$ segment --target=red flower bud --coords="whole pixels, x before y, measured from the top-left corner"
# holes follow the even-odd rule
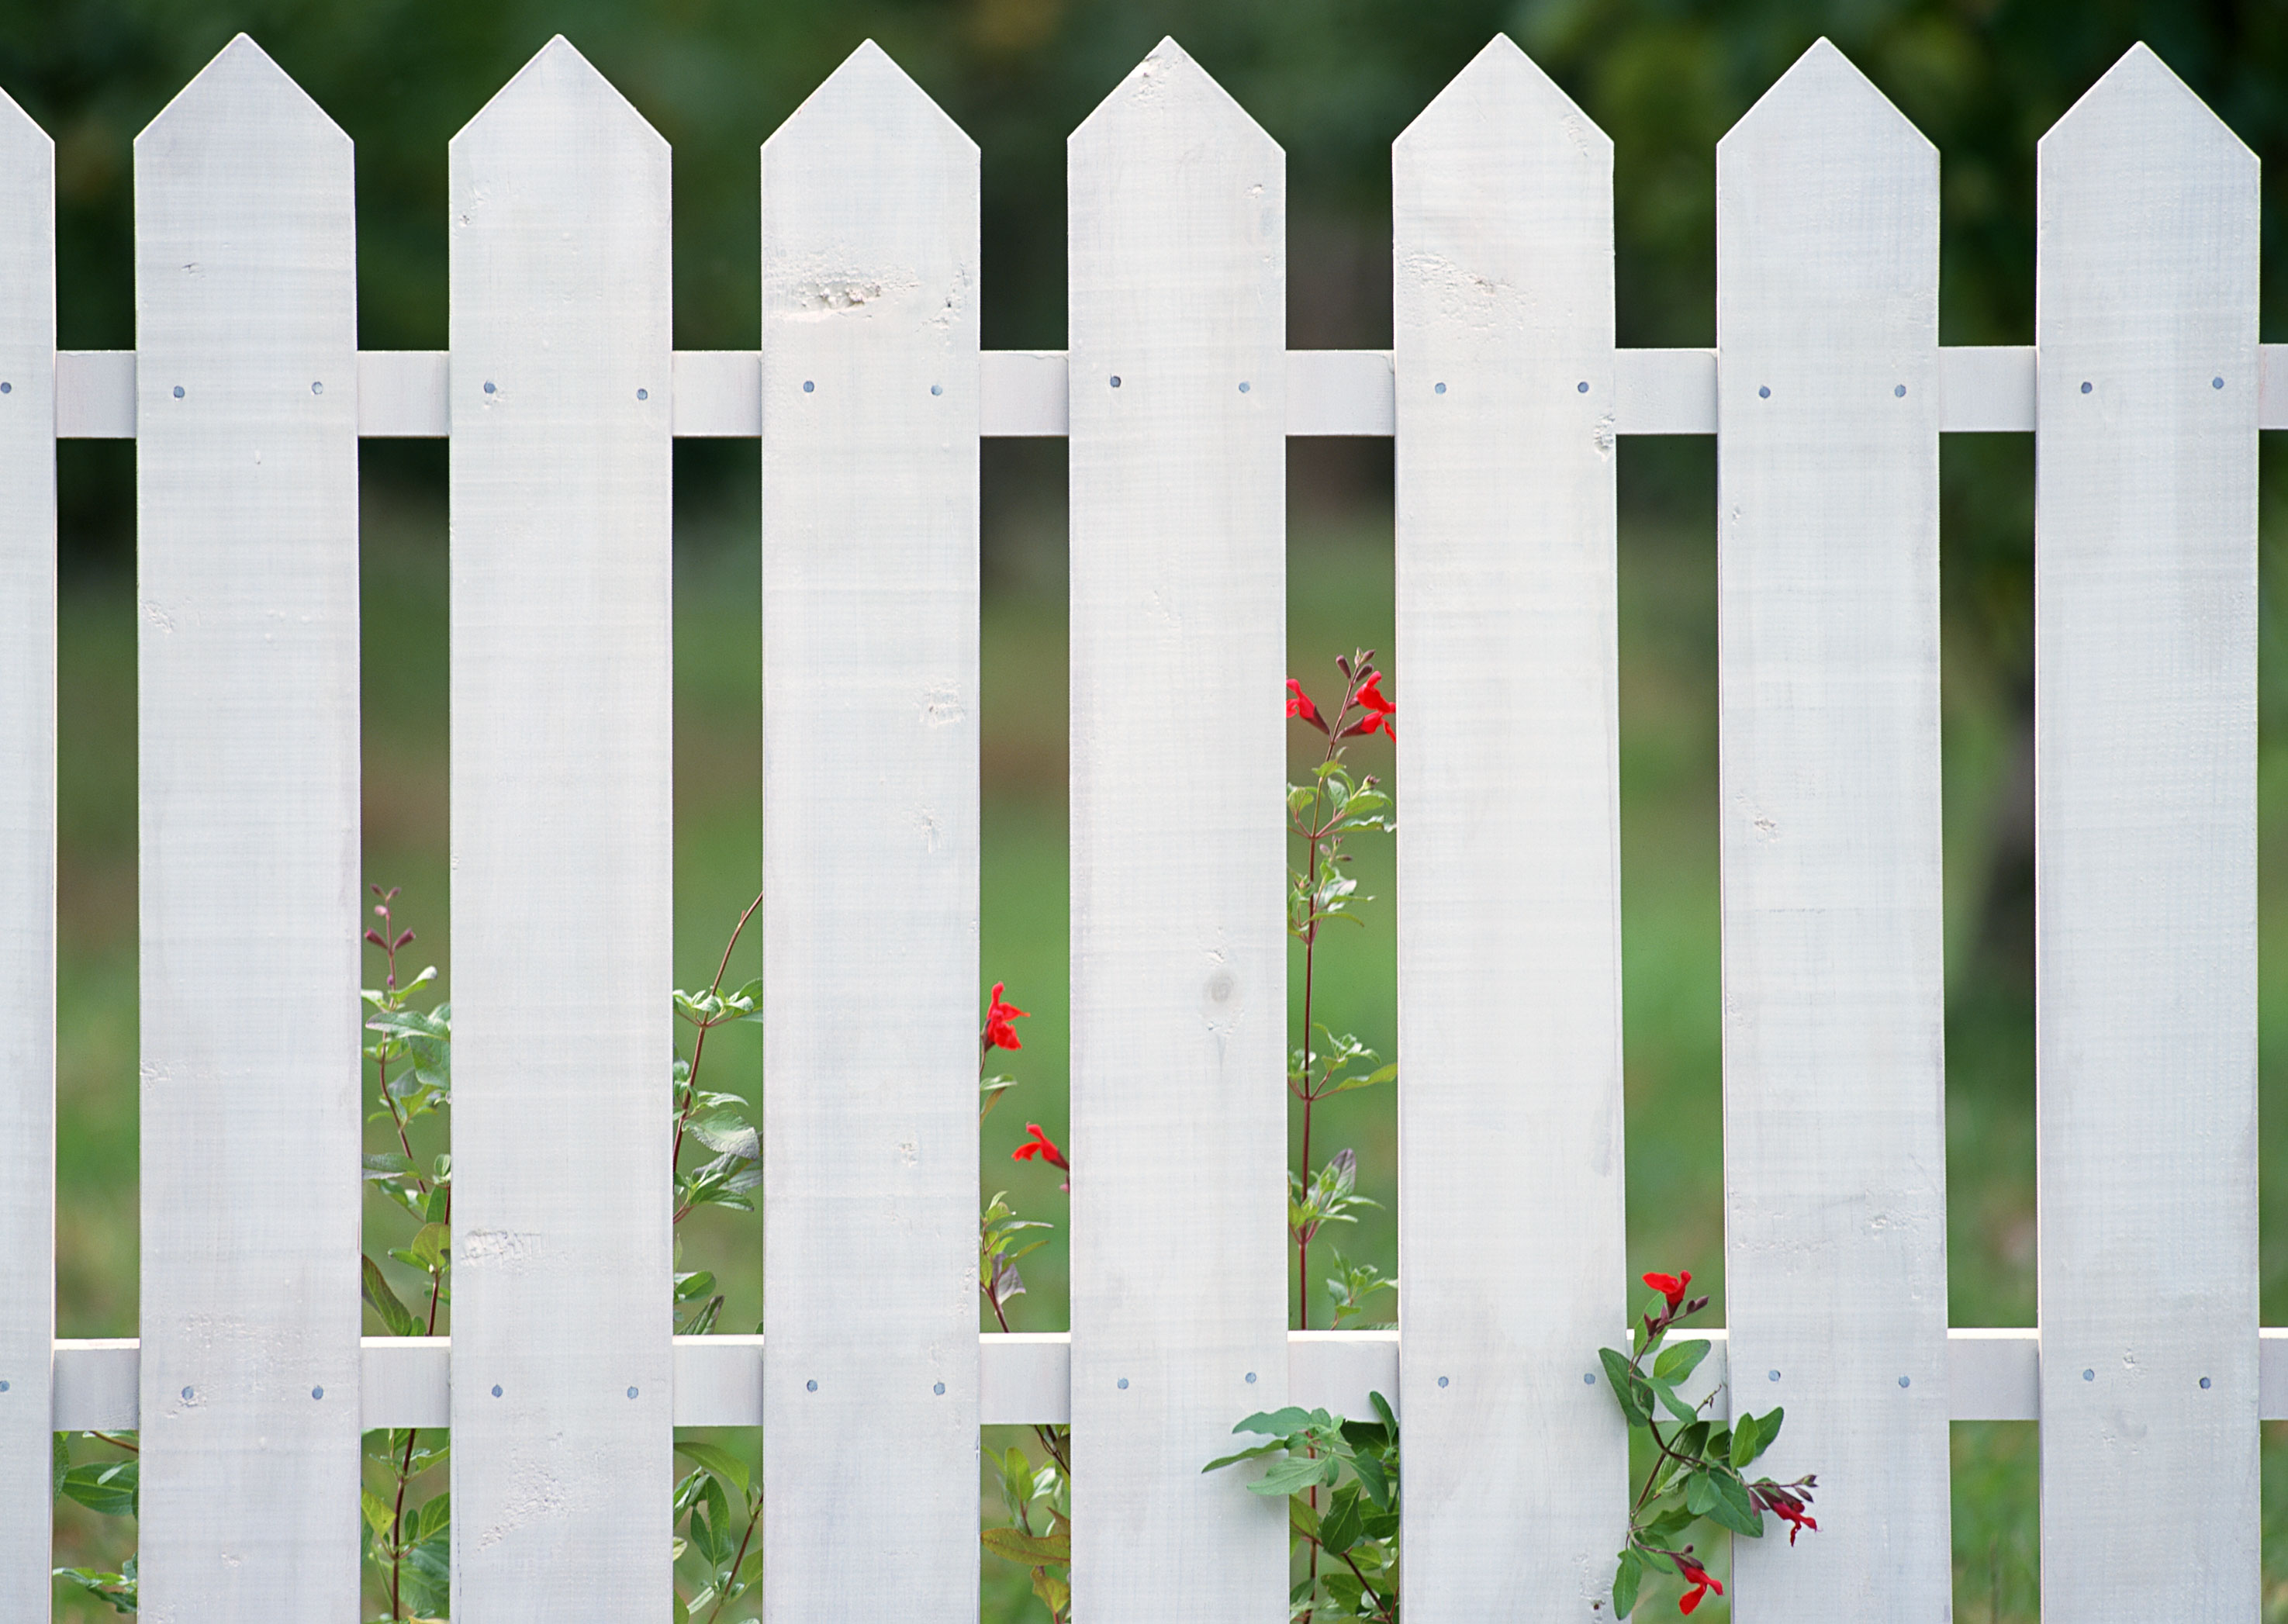
[[[1685,1271],[1679,1277],[1660,1273],[1648,1273],[1641,1277],[1647,1287],[1662,1294],[1670,1311],[1674,1311],[1681,1304],[1692,1277],[1690,1271]]]
[[[1688,1554],[1676,1554],[1674,1558],[1680,1573],[1689,1588],[1680,1600],[1680,1612],[1688,1615],[1694,1612],[1706,1594],[1712,1590],[1719,1596],[1724,1595],[1724,1587]]]
[[[1378,672],[1369,678],[1355,695],[1356,702],[1370,714],[1347,733],[1370,733],[1379,730],[1394,741],[1394,702],[1386,698],[1379,690],[1381,674]]]
[[[1012,1160],[1025,1161],[1041,1159],[1061,1169],[1069,1170],[1069,1163],[1060,1149],[1050,1140],[1038,1123],[1027,1123],[1029,1140],[1012,1152]]]
[[[1298,680],[1291,677],[1287,681],[1289,694],[1285,713],[1288,718],[1299,718],[1324,733],[1329,729],[1310,697],[1302,690]]]
[[[1029,1018],[1029,1013],[1004,1001],[1003,997],[1005,983],[997,983],[993,986],[984,1034],[984,1046],[1016,1050],[1021,1049],[1021,1043],[1010,1023],[1014,1018]]]

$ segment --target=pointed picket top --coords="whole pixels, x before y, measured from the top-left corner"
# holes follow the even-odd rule
[[[1875,147],[1887,140],[1936,157],[1934,146],[1831,41],[1823,37],[1815,41],[1717,143],[1720,161],[1728,151],[1813,144],[1817,151]]]
[[[36,156],[41,162],[51,162],[54,140],[4,90],[0,90],[0,162],[23,161],[17,155]]]
[[[2204,147],[2235,154],[2253,169],[2259,160],[2232,130],[2141,40],[2130,47],[2109,70],[2063,114],[2037,144],[2041,162],[2084,147],[2113,146],[2125,137],[2141,143],[2170,143],[2189,156]]]
[[[1453,146],[1474,150],[1482,147],[1481,127],[1512,132],[1514,139],[1539,128],[1559,135],[1586,156],[1594,154],[1609,162],[1612,140],[1509,36],[1498,33],[1401,133],[1393,146],[1402,157],[1413,155],[1417,147]]]
[[[302,134],[350,147],[350,139],[314,100],[245,32],[235,36],[138,134],[132,146],[139,157],[151,146],[194,137],[267,150],[282,133]]]
[[[816,139],[854,128],[892,133],[902,142],[932,131],[950,154],[976,154],[975,141],[871,38],[865,40],[791,113],[762,145],[767,158],[775,147]]]
[[[537,124],[542,130],[574,129],[587,125],[616,124],[640,133],[663,154],[669,145],[625,97],[560,34],[555,36],[452,137],[448,148],[480,147],[517,140],[519,133]]]
[[[1243,107],[1171,36],[1164,37],[1069,136],[1069,153],[1077,154],[1128,142],[1137,128],[1158,126],[1175,117],[1198,125],[1204,133],[1219,130],[1233,137],[1259,142],[1269,153],[1280,152],[1278,146]]]

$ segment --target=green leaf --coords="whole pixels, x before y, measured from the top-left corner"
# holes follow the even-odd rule
[[[1695,1470],[1687,1480],[1685,1502],[1687,1509],[1696,1516],[1706,1515],[1716,1503],[1717,1494],[1712,1471]]]
[[[1037,1567],[1049,1565],[1068,1565],[1071,1559],[1069,1533],[1061,1530],[1040,1535],[1031,1534],[1013,1527],[984,1528],[980,1537],[986,1549],[1020,1566]]]
[[[449,1532],[449,1493],[441,1493],[434,1495],[422,1505],[411,1525],[417,1541],[429,1541],[445,1534]]]
[[[1737,1437],[1734,1439],[1732,1459],[1735,1466],[1744,1468],[1763,1454],[1776,1438],[1780,1432],[1784,1414],[1784,1408],[1776,1406],[1761,1417],[1756,1418],[1754,1440],[1752,1448],[1743,1457]]]
[[[1712,1345],[1707,1340],[1692,1340],[1667,1344],[1656,1359],[1653,1374],[1657,1378],[1673,1382],[1686,1380],[1707,1354]]]
[[[689,1131],[712,1152],[748,1161],[760,1157],[760,1146],[757,1130],[743,1118],[734,1113],[723,1112],[690,1122]]]
[[[442,1223],[425,1224],[417,1234],[409,1249],[420,1264],[433,1273],[441,1271],[449,1265],[450,1236],[449,1225]]]
[[[1744,1467],[1754,1460],[1762,1449],[1760,1436],[1761,1425],[1757,1416],[1744,1413],[1735,1424],[1728,1451],[1728,1459],[1735,1468]]]
[[[361,1256],[364,1301],[373,1307],[393,1335],[409,1336],[423,1335],[425,1327],[396,1295],[376,1263],[369,1256]]]
[[[366,1525],[376,1536],[385,1536],[390,1531],[393,1517],[392,1506],[370,1490],[361,1490],[361,1509]]]
[[[1251,1493],[1266,1495],[1285,1495],[1317,1485],[1331,1485],[1339,1471],[1339,1462],[1332,1456],[1292,1456],[1271,1467],[1261,1480],[1246,1485]]]
[[[1633,1548],[1621,1553],[1612,1588],[1612,1603],[1615,1619],[1625,1619],[1633,1609],[1643,1578],[1644,1565],[1642,1557]]]
[[[70,1468],[65,1477],[61,1490],[66,1497],[102,1515],[118,1517],[135,1516],[139,1471],[137,1461],[91,1463]]]
[[[1320,1539],[1322,1545],[1330,1554],[1339,1556],[1357,1542],[1360,1533],[1359,1496],[1354,1492],[1338,1493],[1321,1525]]]
[[[1271,1454],[1285,1453],[1289,1446],[1283,1439],[1258,1446],[1239,1453],[1213,1460],[1202,1469],[1203,1473],[1217,1470],[1234,1464]]]
[[[751,1476],[747,1464],[737,1457],[717,1446],[697,1442],[678,1441],[674,1450],[721,1479],[743,1498],[750,1493]]]
[[[1291,1496],[1289,1500],[1291,1532],[1306,1539],[1316,1539],[1319,1531],[1320,1522],[1317,1513],[1302,1496]]]
[[[1763,1531],[1761,1517],[1740,1479],[1733,1473],[1720,1471],[1711,1475],[1716,1492],[1716,1501],[1706,1515],[1720,1525],[1748,1538],[1760,1537]]]
[[[1235,1434],[1246,1433],[1286,1437],[1301,1432],[1315,1420],[1325,1421],[1331,1418],[1290,1406],[1274,1412],[1252,1414],[1236,1423],[1232,1430]]]
[[[1045,1568],[1036,1568],[1033,1573],[1032,1586],[1034,1593],[1050,1611],[1053,1618],[1061,1616],[1071,1603],[1071,1587],[1067,1580],[1048,1573]]]
[[[1601,1349],[1598,1351],[1608,1379],[1608,1385],[1631,1424],[1634,1426],[1643,1426],[1648,1423],[1649,1414],[1637,1400],[1634,1389],[1637,1381],[1626,1358],[1612,1349]]]
[[[1697,1412],[1677,1395],[1672,1384],[1664,1381],[1654,1380],[1648,1383],[1662,1405],[1677,1422],[1689,1425],[1697,1419]]]
[[[1390,1508],[1392,1501],[1391,1485],[1380,1462],[1371,1454],[1361,1454],[1354,1458],[1351,1464],[1362,1490],[1372,1503],[1386,1509]]]

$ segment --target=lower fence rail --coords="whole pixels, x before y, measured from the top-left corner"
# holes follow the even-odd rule
[[[2039,1339],[2036,1327],[1955,1327],[1949,1332],[1950,1416],[1954,1421],[2038,1421]],[[980,1335],[981,1421],[987,1425],[1068,1423],[1070,1418],[1070,1333],[989,1333]],[[1370,1391],[1397,1400],[1399,1334],[1394,1331],[1289,1332],[1289,1401],[1350,1416],[1370,1414]],[[675,1337],[673,1421],[685,1428],[760,1426],[764,1337],[723,1335]],[[451,1338],[441,1337],[363,1338],[361,1425],[365,1429],[444,1427],[449,1423]],[[63,1339],[54,1344],[53,1427],[58,1431],[133,1430],[139,1422],[139,1345],[135,1339]],[[2288,1327],[2260,1330],[2260,1415],[2265,1421],[2288,1420]],[[1727,1333],[1699,1332],[1715,1345],[1680,1391],[1696,1402],[1725,1382]],[[1594,1374],[1593,1349],[1583,1363]]]

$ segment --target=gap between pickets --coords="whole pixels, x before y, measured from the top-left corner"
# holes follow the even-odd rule
[[[1955,1421],[2038,1420],[2039,1336],[2033,1327],[1955,1328],[1949,1332],[1950,1413]],[[1355,1415],[1368,1414],[1370,1390],[1398,1398],[1399,1335],[1395,1331],[1290,1332],[1287,1402]],[[1070,1420],[1070,1334],[990,1333],[980,1335],[981,1422],[985,1424],[1063,1423]],[[366,1429],[447,1426],[449,1422],[450,1339],[446,1337],[366,1337],[362,1343],[361,1425]],[[760,1426],[764,1338],[757,1335],[675,1337],[675,1423],[683,1426]],[[53,1425],[56,1430],[128,1430],[138,1425],[139,1344],[124,1340],[59,1340],[54,1357]],[[2288,1327],[2260,1330],[2259,1415],[2265,1420],[2288,1420]],[[1695,1402],[1725,1380],[1726,1332],[1703,1332],[1715,1345],[1687,1386]],[[1581,1375],[1599,1381],[1593,1350]]]
[[[1706,349],[1616,350],[1610,376],[1568,379],[1593,424],[1620,436],[1713,434],[1717,430],[1717,352]],[[1285,395],[1286,431],[1290,436],[1388,437],[1395,432],[1395,383],[1388,351],[1289,351]],[[678,351],[672,354],[671,389],[642,389],[642,405],[671,414],[673,435],[693,438],[757,438],[761,432],[760,365],[756,351]],[[1963,346],[1939,350],[1940,427],[1945,432],[2027,432],[2035,430],[2036,353],[2031,346]],[[358,432],[369,438],[449,438],[452,407],[449,352],[373,351],[357,355]],[[982,352],[975,408],[981,434],[991,438],[1060,437],[1068,432],[1069,385],[1065,352]],[[56,359],[55,414],[58,438],[134,438],[138,420],[135,351],[59,351]],[[2260,345],[2257,385],[2260,428],[2288,429],[2288,345]],[[1463,409],[1470,403],[1463,382],[1425,381],[1424,410]],[[489,408],[514,408],[513,380],[488,400]],[[950,411],[965,406],[957,392],[934,394]],[[1906,385],[1886,384],[1884,392],[1903,401]],[[174,409],[171,393],[159,409]]]

